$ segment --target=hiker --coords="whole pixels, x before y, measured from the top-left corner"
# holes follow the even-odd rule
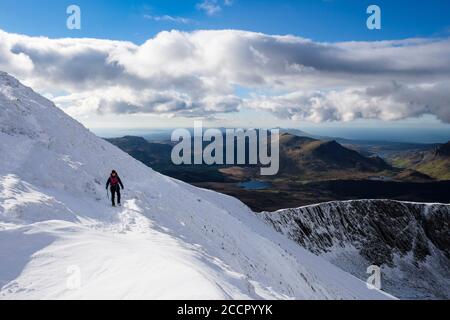
[[[115,206],[115,195],[117,192],[117,200],[119,207],[121,204],[121,199],[120,188],[124,189],[124,187],[120,178],[115,170],[113,170],[106,184],[106,188],[107,190],[109,185],[110,186],[112,205],[114,208]]]

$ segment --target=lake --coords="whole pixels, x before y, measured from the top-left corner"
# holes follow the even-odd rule
[[[260,181],[254,180],[250,180],[252,181],[249,181],[238,183],[238,186],[246,190],[263,190],[268,189],[272,187],[272,184],[269,182]]]

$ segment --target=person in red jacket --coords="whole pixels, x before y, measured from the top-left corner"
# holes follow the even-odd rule
[[[112,205],[114,208],[115,206],[115,195],[117,192],[117,200],[119,207],[121,204],[121,199],[120,188],[124,189],[123,183],[115,170],[113,170],[106,184],[106,190],[110,186]]]

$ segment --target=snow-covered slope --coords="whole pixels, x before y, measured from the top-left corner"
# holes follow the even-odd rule
[[[384,200],[361,200],[358,201],[332,202],[292,209],[281,210],[274,213],[261,213],[261,217],[281,233],[296,241],[306,249],[319,255],[343,269],[362,279],[367,279],[367,266],[374,265],[382,266],[382,289],[400,298],[411,299],[450,299],[450,205],[440,204],[425,204]]]
[[[244,205],[235,199],[213,192],[202,190],[158,174],[113,146],[95,136],[48,101],[5,73],[0,74],[0,298],[5,299],[89,299],[93,298],[144,299],[184,298],[189,299],[263,299],[267,298],[284,299],[382,299],[390,297],[381,292],[367,289],[365,283],[302,248],[268,226]],[[118,170],[125,185],[123,208],[111,208],[106,196],[105,181],[111,169]],[[74,286],[79,278],[81,286]]]

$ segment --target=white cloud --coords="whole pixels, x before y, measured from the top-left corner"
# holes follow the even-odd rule
[[[340,90],[305,92],[295,92],[284,95],[269,97],[258,97],[247,100],[247,106],[272,112],[282,118],[297,120],[305,120],[314,122],[333,121],[351,121],[359,119],[365,119],[398,120],[410,117],[418,117],[425,114],[432,114],[444,121],[450,123],[450,82],[436,84],[422,85],[401,85],[394,82],[366,88],[362,87]]]
[[[53,94],[57,103],[74,115],[98,113],[117,113],[130,114],[147,113],[171,116],[212,116],[217,113],[230,113],[245,107],[269,111],[282,118],[316,121],[348,121],[360,118],[372,118],[391,120],[430,114],[450,123],[450,39],[409,39],[396,41],[323,43],[293,36],[277,36],[233,30],[204,31],[192,32],[162,32],[139,46],[129,42],[92,39],[52,39],[12,34],[0,31],[0,69],[11,73],[40,91]],[[244,88],[252,94],[250,98],[243,99],[235,95],[235,87]]]
[[[206,14],[211,16],[215,14],[216,14],[222,10],[221,6],[218,4],[217,0],[203,0],[203,1],[199,3],[196,5],[197,9],[205,11]]]
[[[225,0],[221,1],[215,0],[202,0],[202,2],[198,2],[196,6],[198,10],[200,10],[204,11],[207,15],[212,16],[222,11],[222,4],[226,7],[230,7],[234,5],[234,0]]]
[[[30,57],[22,53],[15,53],[11,52],[11,48],[15,42],[15,37],[8,34],[0,30],[0,70],[6,70],[19,76],[25,74],[27,74],[33,71],[34,66],[33,62]]]
[[[158,22],[167,22],[183,24],[191,24],[195,22],[192,19],[181,17],[166,15],[157,16],[153,15],[144,15],[144,18],[150,20],[152,20]]]

